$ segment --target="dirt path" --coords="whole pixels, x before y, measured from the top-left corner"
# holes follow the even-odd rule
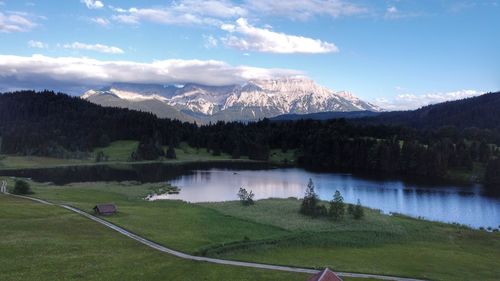
[[[41,199],[25,196],[9,194],[20,198],[32,200],[42,204],[58,206],[78,214],[103,225],[151,248],[183,259],[227,265],[264,269],[291,272],[314,274],[320,271],[313,269],[274,265],[257,263],[228,260],[197,256],[192,255],[174,250],[163,246],[128,231],[118,226],[100,218],[70,206],[54,204]],[[370,274],[342,272],[335,272],[342,277],[366,278],[395,281],[424,281],[420,279],[416,279]],[[1,191],[7,194],[6,189],[7,185],[6,181],[3,181]]]

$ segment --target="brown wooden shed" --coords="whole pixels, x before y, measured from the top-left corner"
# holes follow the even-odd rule
[[[111,215],[117,212],[117,209],[115,205],[113,204],[98,204],[92,209],[94,210],[96,214],[103,215]]]

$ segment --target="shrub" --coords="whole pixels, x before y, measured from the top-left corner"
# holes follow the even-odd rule
[[[153,160],[157,160],[159,157],[164,156],[164,152],[160,144],[157,140],[150,138],[146,138],[142,140],[141,140],[137,147],[136,151],[132,152],[130,159],[133,161]]]
[[[166,158],[169,159],[176,159],[176,154],[175,150],[172,145],[170,145],[167,150],[166,153]]]
[[[348,204],[347,211],[348,215],[353,216],[354,214],[354,209],[355,209],[353,204]]]
[[[23,195],[24,194],[31,194],[32,192],[29,183],[28,183],[25,181],[21,180],[17,180],[14,187],[13,192],[15,194]]]
[[[103,151],[98,151],[95,157],[95,162],[103,162],[108,161],[109,157],[106,155],[105,155]]]
[[[253,205],[254,203],[254,199],[253,201],[254,195],[255,194],[251,191],[249,192],[244,188],[240,188],[238,193],[237,195],[241,203],[245,206]]]
[[[320,205],[316,206],[316,207],[314,215],[315,217],[326,216],[328,215],[328,211],[326,207],[326,206],[323,205]]]

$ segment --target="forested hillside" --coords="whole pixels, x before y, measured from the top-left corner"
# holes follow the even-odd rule
[[[484,177],[494,182],[498,181],[498,160],[500,139],[498,132],[498,124],[485,117],[471,117],[472,120],[481,120],[484,129],[475,128],[455,129],[442,120],[434,120],[436,129],[418,129],[402,126],[352,123],[343,119],[324,121],[305,120],[274,122],[267,120],[245,124],[236,122],[226,123],[222,122],[202,126],[157,118],[151,114],[123,109],[102,107],[77,98],[45,91],[40,93],[27,91],[0,95],[0,132],[2,136],[1,152],[7,154],[36,155],[58,157],[79,157],[99,146],[105,146],[111,141],[128,139],[141,141],[131,160],[151,160],[165,154],[161,146],[176,146],[183,141],[195,148],[206,148],[213,154],[227,153],[236,158],[244,156],[257,160],[268,160],[271,150],[294,151],[299,165],[315,168],[369,171],[438,178],[445,177],[452,168],[470,172],[476,164],[485,167],[490,163],[488,170],[491,175]],[[454,111],[468,111],[468,105],[474,99],[441,105],[448,114],[442,117],[438,106],[416,111],[434,118],[449,118],[451,124],[467,117]],[[491,94],[481,98],[482,102],[494,104],[498,94]],[[473,105],[473,113],[489,106]],[[497,115],[482,114],[493,119]]]
[[[104,146],[111,141],[122,139],[139,139],[143,136],[148,137],[155,135],[159,138],[163,137],[162,141],[166,142],[176,134],[182,135],[183,130],[191,130],[194,125],[186,124],[177,121],[163,120],[157,118],[151,114],[124,109],[101,107],[76,97],[71,97],[62,93],[57,94],[47,91],[42,92],[25,91],[0,95],[0,132],[2,136],[2,145],[0,150],[4,153],[41,155],[63,157],[69,153],[82,152],[88,151],[97,146]]]
[[[362,119],[362,122],[381,124],[387,124],[402,125],[420,129],[434,129],[444,127],[455,127],[458,129],[473,128],[478,128],[496,130],[500,130],[500,92],[495,92],[482,95],[477,97],[431,105],[412,111],[391,112],[383,113],[374,117]]]

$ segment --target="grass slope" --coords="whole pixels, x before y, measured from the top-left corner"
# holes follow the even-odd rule
[[[36,196],[56,202],[67,203],[86,211],[91,212],[96,203],[114,202],[118,207],[120,212],[115,216],[105,218],[110,221],[153,240],[179,250],[195,253],[207,245],[218,245],[230,242],[242,241],[247,237],[254,239],[262,239],[282,235],[287,232],[277,227],[246,221],[221,214],[217,211],[194,204],[187,203],[180,201],[164,201],[148,202],[142,199],[159,184],[147,184],[138,186],[132,183],[78,183],[64,186],[40,185],[34,184]]]
[[[54,206],[47,206],[8,196],[0,195],[0,246],[0,280],[104,280],[218,280],[305,280],[309,275],[242,268],[181,260],[153,250],[80,216]]]
[[[178,201],[167,201],[147,202],[142,199],[155,185],[136,185],[128,183],[87,183],[58,186],[35,184],[35,196],[73,205],[90,212],[95,203],[113,202],[118,205],[119,214],[106,219],[155,241],[177,249],[193,253],[242,260],[311,267],[330,267],[335,270],[403,276],[436,280],[497,280],[500,275],[500,234],[473,230],[463,227],[418,220],[401,216],[386,216],[367,208],[365,218],[361,221],[347,219],[340,222],[334,222],[327,219],[310,219],[297,213],[300,201],[293,199],[275,199],[258,201],[255,206],[243,207],[237,202],[191,204]]]
[[[310,219],[297,214],[300,202],[292,199],[281,200],[274,199],[260,201],[254,206],[247,208],[243,207],[236,202],[216,203],[205,204],[205,206],[215,209],[222,213],[251,221],[255,220],[265,224],[278,226],[293,231],[295,235],[281,240],[253,244],[252,247],[213,248],[212,252],[214,256],[263,262],[273,262],[280,261],[287,264],[323,267],[327,266],[339,271],[369,272],[381,274],[414,277],[435,280],[497,280],[500,275],[500,233],[489,233],[452,225],[423,221],[402,216],[384,216],[373,210],[367,210],[365,218],[361,221],[347,219],[341,222],[333,222],[326,219]]]

